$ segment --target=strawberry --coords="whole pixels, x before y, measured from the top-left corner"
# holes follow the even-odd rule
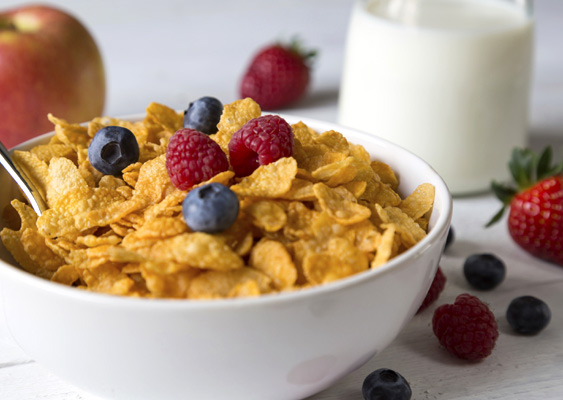
[[[488,227],[500,219],[507,205],[509,206],[508,229],[513,240],[522,248],[535,256],[563,266],[563,162],[555,166],[551,166],[552,152],[551,148],[547,147],[540,156],[528,149],[514,149],[510,163],[509,168],[517,186],[500,184],[496,182],[492,182],[492,189],[504,205],[487,225]]]
[[[270,110],[284,107],[300,99],[306,92],[310,79],[310,63],[316,52],[303,52],[297,40],[293,40],[290,45],[276,44],[265,47],[255,55],[243,77],[240,88],[241,98],[250,97],[259,104],[262,109]]]

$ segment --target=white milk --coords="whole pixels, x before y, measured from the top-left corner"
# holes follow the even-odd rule
[[[339,123],[383,137],[410,150],[430,163],[445,180],[453,194],[464,194],[488,189],[492,179],[502,180],[508,177],[507,162],[513,147],[527,145],[527,117],[533,45],[533,22],[522,9],[505,1],[491,0],[373,0],[358,2],[353,10],[349,30],[343,78],[339,103]]]

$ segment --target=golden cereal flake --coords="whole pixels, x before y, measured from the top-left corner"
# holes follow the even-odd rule
[[[261,116],[261,110],[259,105],[255,101],[250,98],[237,100],[230,104],[225,105],[219,122],[217,126],[218,130],[217,134],[213,135],[213,139],[217,142],[224,152],[228,155],[228,144],[233,134],[249,121]]]
[[[270,198],[274,198],[282,196],[289,192],[297,172],[297,164],[294,158],[286,157],[278,160],[272,163],[258,167],[250,176],[245,177],[237,184],[230,187],[232,191],[241,196],[250,196]]]
[[[119,295],[125,295],[130,294],[136,283],[126,274],[122,273],[118,267],[111,263],[105,263],[95,268],[91,268],[82,270],[82,277],[88,289],[97,292]]]
[[[263,272],[271,279],[274,287],[280,290],[292,287],[295,283],[297,278],[297,271],[289,253],[282,243],[276,241],[263,238],[255,245],[251,251],[249,265],[254,268]]]
[[[322,183],[318,183],[314,185],[313,190],[319,201],[321,209],[326,212],[339,223],[345,225],[354,224],[370,217],[371,213],[368,208],[357,203],[356,197],[343,187],[331,188]]]
[[[435,187],[431,184],[425,183],[420,185],[406,198],[399,203],[399,208],[412,219],[416,220],[421,218],[431,210],[433,205],[435,193]]]
[[[308,180],[297,178],[295,178],[292,183],[290,190],[286,193],[280,197],[284,199],[300,201],[313,201],[316,199],[315,195],[313,191],[313,183]]]
[[[370,163],[370,165],[373,170],[380,178],[381,182],[387,184],[394,190],[396,190],[399,184],[399,181],[394,172],[390,166],[380,161],[375,160]]]
[[[245,207],[244,206],[244,211],[251,217],[252,221],[255,226],[268,232],[274,232],[283,228],[287,220],[287,217],[283,207],[276,202],[265,200],[254,202]]]
[[[34,154],[30,152],[15,150],[12,155],[12,160],[16,165],[37,189],[42,197],[45,198],[47,193],[49,180],[49,168],[46,162],[42,161]]]
[[[39,145],[31,149],[31,153],[37,157],[40,160],[48,164],[52,158],[64,157],[69,159],[75,163],[77,162],[77,157],[76,153],[72,147],[68,145],[64,144],[52,144],[50,145]]]
[[[333,130],[324,132],[313,139],[315,143],[325,145],[334,152],[341,153],[346,157],[349,153],[349,147],[348,142],[341,133]]]
[[[182,114],[164,105],[154,102],[150,103],[146,110],[146,119],[155,124],[159,125],[163,130],[168,131],[173,133],[182,128],[183,124],[183,118]]]
[[[186,264],[196,268],[224,271],[241,268],[244,264],[240,256],[231,249],[226,243],[212,235],[200,232],[193,233],[185,233],[172,238],[159,241],[152,249],[151,255],[152,259],[163,260],[167,260]]]
[[[36,229],[25,229],[22,233],[20,238],[24,250],[36,264],[41,266],[41,267],[50,271],[56,271],[59,267],[65,263],[64,259],[56,254],[46,245],[45,239]]]
[[[70,286],[80,279],[80,274],[75,266],[66,264],[57,269],[51,278],[51,281],[63,284]]]
[[[142,265],[141,270],[142,276],[145,280],[147,288],[154,297],[161,298],[186,298],[188,295],[188,290],[193,280],[199,273],[196,269],[191,269],[184,271],[180,271],[169,273],[159,273],[149,269],[146,265]]]
[[[0,237],[5,247],[11,254],[15,260],[24,270],[40,277],[50,279],[54,271],[51,271],[37,263],[33,258],[26,250],[23,242],[22,241],[22,234],[30,229],[27,229],[22,232],[15,231],[5,228],[0,233]]]
[[[330,239],[327,250],[320,252],[316,250],[308,251],[303,261],[303,271],[309,282],[316,284],[321,284],[335,281],[368,269],[368,259],[365,253],[361,251],[346,239],[337,237]]]
[[[384,264],[391,258],[393,249],[393,245],[395,234],[395,224],[389,224],[383,233],[379,244],[376,251],[374,260],[371,263],[371,268],[376,268]]]
[[[69,123],[63,119],[54,117],[51,113],[46,116],[55,126],[55,136],[60,143],[71,146],[75,151],[80,149],[87,148],[91,139],[88,133],[87,127],[79,124]]]
[[[296,139],[300,144],[305,145],[310,145],[314,144],[314,137],[310,129],[306,124],[301,121],[297,123],[291,125],[292,130],[294,135],[294,139]]]
[[[65,196],[67,193],[76,189],[86,188],[89,186],[86,181],[80,173],[77,167],[68,158],[55,158],[50,163],[48,169],[48,182],[46,194],[47,198],[47,203],[49,207],[54,207],[58,200]]]
[[[341,185],[352,181],[357,176],[358,171],[355,165],[353,157],[348,157],[343,160],[328,164],[318,168],[312,173],[313,178],[323,182],[328,186],[333,187]]]
[[[188,290],[188,298],[193,299],[217,299],[229,297],[236,297],[241,292],[239,285],[244,284],[249,281],[254,281],[260,293],[268,293],[272,291],[271,284],[271,279],[265,274],[255,269],[247,267],[243,267],[238,269],[229,271],[207,271],[202,273],[193,279]]]

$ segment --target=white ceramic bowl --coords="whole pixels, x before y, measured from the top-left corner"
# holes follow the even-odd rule
[[[445,243],[452,212],[451,196],[444,182],[432,168],[412,153],[381,139],[353,130],[320,121],[284,116],[290,124],[301,120],[318,131],[337,129],[352,142],[363,145],[373,157],[388,163],[399,174],[401,194],[409,194],[419,184],[426,182],[436,185],[436,194],[429,235],[413,248],[381,267],[326,285],[298,292],[252,298],[214,301],[152,300],[119,297],[86,292],[47,281],[24,272],[13,265],[13,260],[0,243],[0,326],[28,355],[63,379],[88,392],[110,399],[299,399],[321,391],[366,362],[389,344],[416,312],[430,286]],[[19,193],[5,172],[0,170],[0,211]],[[52,135],[48,134],[21,145],[19,149],[28,149]]]

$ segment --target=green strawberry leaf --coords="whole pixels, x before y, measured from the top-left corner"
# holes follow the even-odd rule
[[[492,181],[491,188],[494,193],[502,202],[503,206],[486,225],[488,227],[498,221],[502,216],[506,208],[509,207],[512,200],[518,193],[531,187],[541,180],[557,175],[563,174],[563,161],[552,167],[553,149],[548,145],[539,156],[530,149],[514,148],[508,165],[512,176],[516,184],[516,187]]]
[[[563,160],[562,162],[554,167],[551,171],[551,176],[559,175],[563,174]]]
[[[524,189],[532,185],[534,181],[533,178],[537,157],[530,149],[515,148],[512,153],[512,157],[509,163],[509,168],[514,179],[520,189]]]
[[[553,152],[551,146],[547,146],[543,151],[539,157],[538,164],[536,170],[536,175],[538,181],[548,177],[551,169],[552,156]]]
[[[536,180],[539,181],[543,180],[543,179],[563,173],[563,161],[560,163],[552,166],[551,164],[553,155],[553,151],[551,146],[547,146],[543,151],[540,156],[537,167],[537,175]]]
[[[288,48],[292,51],[300,55],[300,56],[307,65],[311,66],[316,58],[318,53],[316,49],[308,49],[304,48],[302,39],[299,35],[295,34],[290,39]]]
[[[485,226],[485,227],[489,227],[499,221],[504,213],[506,206],[503,206],[493,217]]]
[[[505,209],[510,203],[512,199],[517,193],[517,189],[513,187],[498,183],[494,180],[491,184],[491,188],[496,196],[500,199],[503,204],[502,208],[501,208],[485,226],[488,227],[499,221],[504,213]]]
[[[494,180],[491,185],[491,188],[496,196],[504,205],[508,205],[512,199],[517,193],[517,190],[513,187],[498,183]]]

